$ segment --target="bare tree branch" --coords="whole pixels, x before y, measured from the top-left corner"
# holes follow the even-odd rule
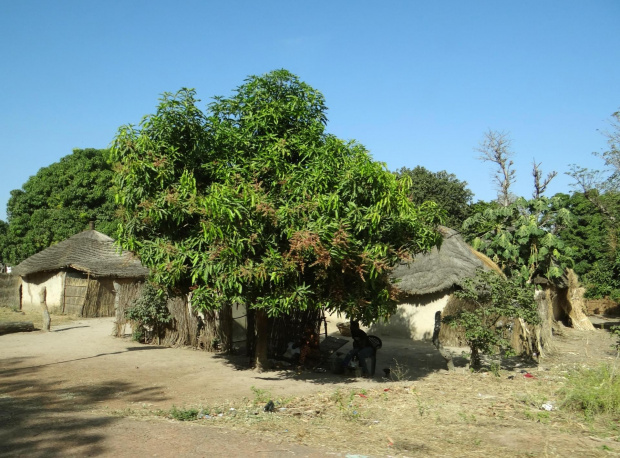
[[[510,148],[512,142],[508,133],[490,130],[484,134],[484,139],[476,150],[482,154],[477,158],[485,162],[490,162],[496,164],[499,169],[492,176],[497,187],[498,195],[498,200],[502,206],[508,206],[514,199],[510,192],[510,187],[516,180],[516,176],[515,171],[511,168],[514,164],[510,158],[513,154]]]
[[[533,169],[532,173],[534,178],[534,189],[533,198],[537,199],[543,195],[547,187],[553,178],[558,175],[556,171],[551,171],[543,181],[542,179],[542,172],[540,169],[540,165],[543,163],[536,163],[535,159],[533,159]]]

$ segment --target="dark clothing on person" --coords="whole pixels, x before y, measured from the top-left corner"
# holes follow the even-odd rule
[[[350,350],[343,361],[343,367],[348,367],[352,359],[357,356],[362,373],[366,376],[369,372],[366,363],[366,358],[373,354],[374,350],[369,341],[367,334],[358,327],[351,326],[351,333],[353,340],[353,349]]]
[[[371,346],[367,336],[365,332],[358,328],[352,328],[351,333],[353,340],[353,347],[359,349]]]

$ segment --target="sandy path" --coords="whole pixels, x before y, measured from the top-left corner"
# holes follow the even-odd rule
[[[226,456],[324,456],[326,452],[303,447],[262,442],[243,433],[162,420],[140,420],[108,415],[107,411],[129,408],[170,409],[172,405],[180,406],[212,403],[245,396],[253,398],[252,386],[270,391],[277,395],[300,393],[321,389],[322,384],[301,380],[282,380],[286,376],[275,373],[263,375],[247,370],[236,370],[231,362],[208,353],[186,349],[173,349],[141,345],[126,339],[111,337],[113,318],[83,320],[52,328],[52,332],[23,333],[0,336],[0,456]]]
[[[337,375],[308,372],[299,374],[294,371],[259,373],[243,368],[248,362],[246,357],[229,358],[185,348],[166,348],[136,344],[130,340],[111,337],[113,318],[86,319],[54,327],[51,332],[18,333],[0,336],[0,455],[16,456],[132,456],[137,455],[170,456],[326,456],[329,451],[259,441],[243,433],[162,420],[143,420],[109,415],[124,409],[169,410],[173,405],[178,407],[208,405],[242,397],[254,398],[252,387],[270,392],[276,397],[305,394],[346,385],[373,386],[380,382],[381,368],[397,355],[401,362],[414,357],[416,366],[424,373],[440,368],[444,364],[429,344],[397,340],[379,353],[378,374],[374,380],[350,380]]]

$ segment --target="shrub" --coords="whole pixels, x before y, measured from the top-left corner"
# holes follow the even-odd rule
[[[149,283],[147,283],[142,290],[140,295],[126,311],[126,318],[132,323],[133,329],[133,339],[140,342],[150,342],[156,337],[160,339],[167,323],[171,323],[172,317],[167,307],[167,295],[161,290],[159,290]]]
[[[198,409],[190,408],[189,409],[183,408],[180,409],[173,405],[169,412],[170,417],[178,421],[192,421],[196,420],[198,415],[199,411]]]
[[[462,290],[456,291],[454,295],[464,301],[463,307],[453,314],[445,316],[442,321],[451,326],[462,328],[465,334],[465,339],[471,351],[471,362],[472,368],[479,368],[481,364],[481,354],[511,353],[510,338],[511,329],[508,325],[508,321],[515,318],[520,318],[529,324],[535,324],[539,322],[537,307],[534,297],[534,286],[522,282],[519,277],[507,279],[494,272],[479,270],[475,277],[466,279],[462,285]]]

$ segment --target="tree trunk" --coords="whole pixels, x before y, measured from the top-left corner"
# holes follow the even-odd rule
[[[255,314],[256,326],[256,335],[255,358],[255,368],[259,373],[268,369],[268,354],[269,332],[269,323],[267,313],[262,310],[257,310]]]
[[[33,322],[2,322],[0,325],[0,335],[19,332],[29,332],[34,331],[34,326]]]
[[[477,370],[481,369],[481,356],[477,347],[472,347],[471,350],[470,362],[472,369]]]
[[[250,359],[250,366],[252,365],[255,356],[256,336],[255,317],[255,313],[253,309],[247,308],[247,314],[246,337],[246,354]]]
[[[43,320],[43,330],[50,331],[51,323],[51,319],[48,308],[46,302],[46,287],[43,287],[40,291],[39,295],[41,310],[42,308]]]

